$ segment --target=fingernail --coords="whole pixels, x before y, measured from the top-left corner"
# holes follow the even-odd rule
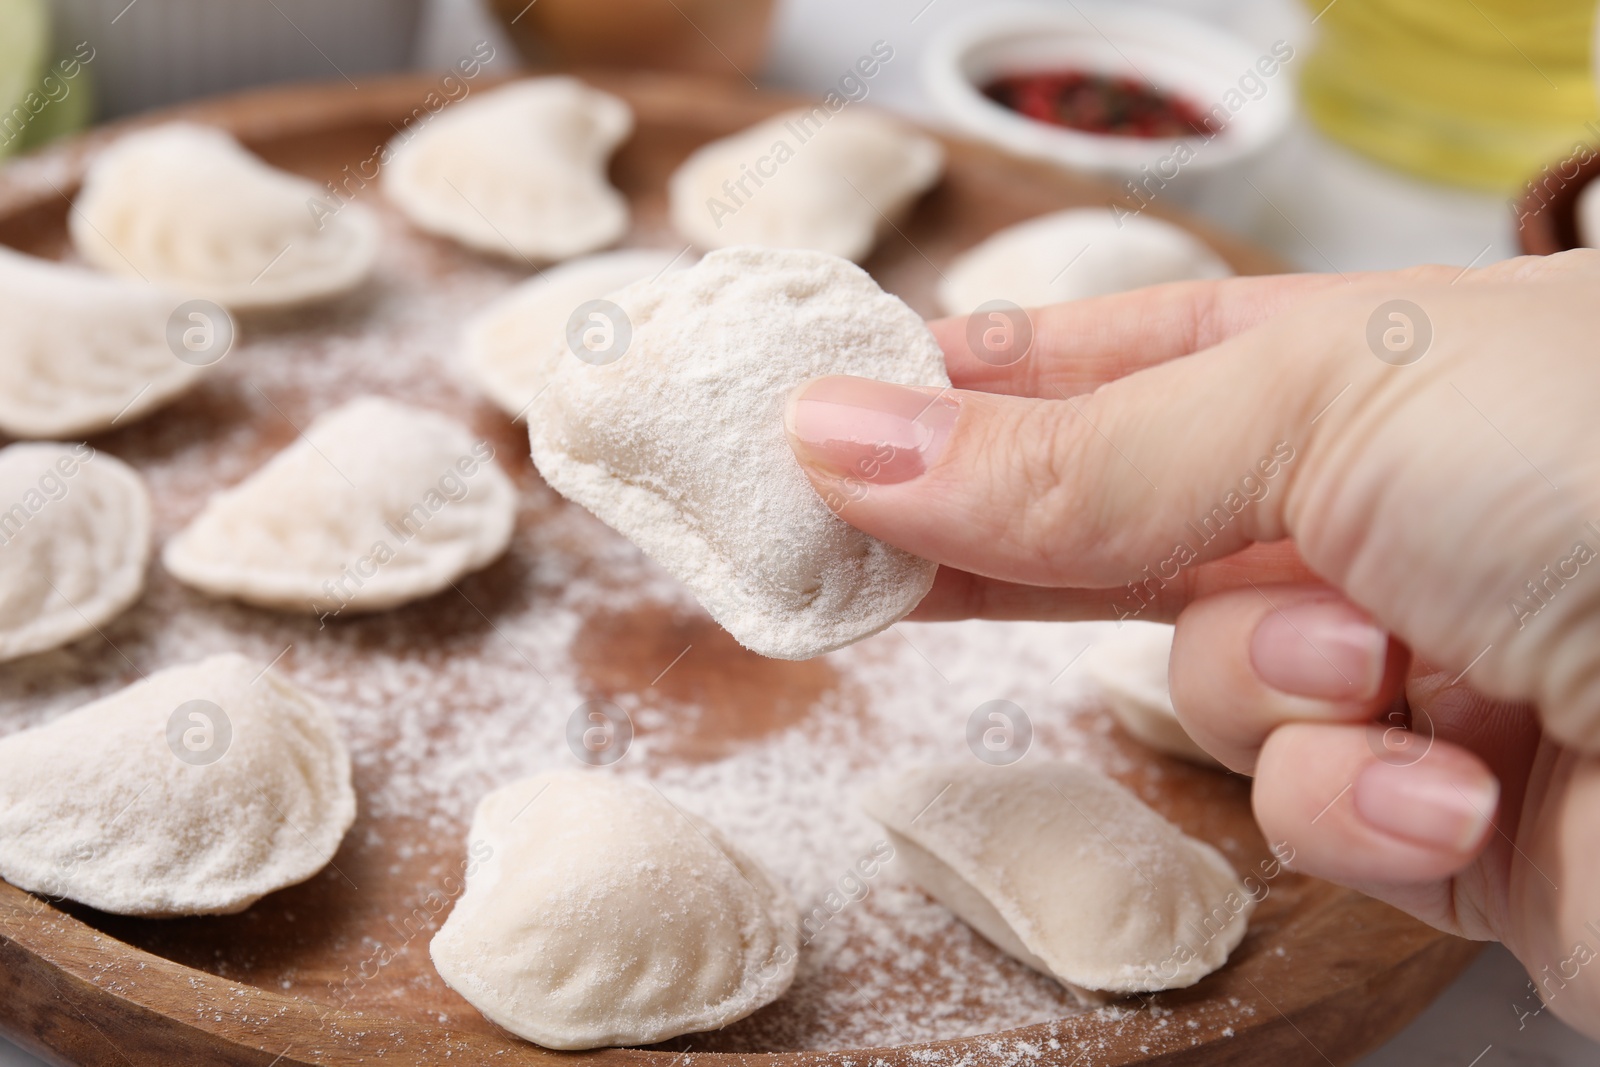
[[[1354,804],[1360,816],[1375,829],[1419,844],[1464,852],[1476,849],[1492,824],[1499,798],[1499,783],[1483,770],[1455,768],[1427,760],[1406,766],[1381,762],[1370,763],[1358,774],[1352,790]]]
[[[800,462],[828,476],[877,484],[895,484],[918,477],[938,461],[959,412],[959,405],[953,398],[869,379],[832,375],[805,384],[792,396],[784,418],[793,449]]]
[[[1259,623],[1251,640],[1251,662],[1261,680],[1274,689],[1296,696],[1335,701],[1362,701],[1374,698],[1382,684],[1389,637],[1356,607],[1338,599],[1300,602],[1271,612]]]

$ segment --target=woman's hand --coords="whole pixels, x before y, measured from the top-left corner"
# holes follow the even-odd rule
[[[1521,958],[1554,1012],[1600,1038],[1600,300],[1600,254],[1585,251],[1465,272],[1441,267],[1356,277],[1300,276],[1181,284],[1006,316],[935,322],[957,390],[916,390],[847,378],[819,379],[797,393],[786,416],[793,447],[820,493],[853,525],[943,565],[918,618],[1177,619],[1171,674],[1174,703],[1191,734],[1227,765],[1255,776],[1254,809],[1268,837],[1292,845],[1298,869],[1363,889],[1455,934],[1502,940]]]

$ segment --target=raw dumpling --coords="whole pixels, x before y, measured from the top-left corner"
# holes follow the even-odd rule
[[[163,563],[180,581],[211,594],[276,609],[332,614],[382,610],[432,594],[498,558],[509,544],[515,512],[515,491],[509,479],[493,462],[493,447],[440,414],[368,396],[320,416],[298,440],[241,483],[213,495],[196,519],[165,546]]]
[[[268,893],[305,881],[329,863],[356,814],[349,759],[332,716],[318,701],[242,656],[229,654],[167,669],[34,729],[0,739],[0,876],[26,891],[67,898],[111,913],[158,917],[239,912]]]
[[[946,272],[938,293],[944,310],[951,315],[968,315],[985,303],[997,300],[1028,308],[1124,291],[1167,282],[1228,277],[1233,274],[1231,267],[1199,239],[1174,224],[1153,217],[1126,215],[1120,219],[1107,209],[1085,208],[1066,210],[1034,218],[1002,230],[962,254]]]
[[[151,544],[151,505],[141,477],[126,464],[85,444],[23,443],[0,449],[0,556],[0,662],[55,648],[93,633],[132,605],[142,593]]]
[[[1576,219],[1577,235],[1581,244],[1591,248],[1600,248],[1600,191],[1600,183],[1591,181],[1584,185],[1577,197],[1576,208]]]
[[[789,392],[817,375],[848,374],[919,386],[949,386],[941,350],[922,320],[899,300],[881,291],[865,272],[841,258],[810,251],[741,248],[713,252],[694,267],[636,284],[611,295],[621,312],[610,326],[611,347],[589,358],[567,357],[528,417],[534,462],[550,485],[622,533],[693,591],[710,614],[747,648],[774,658],[804,660],[883,630],[909,612],[930,589],[936,566],[864,534],[838,518],[812,488],[787,443],[782,419]]]
[[[482,389],[508,414],[519,417],[550,380],[564,355],[568,356],[567,327],[580,306],[639,280],[651,278],[692,257],[661,250],[626,250],[595,255],[559,265],[527,280],[477,314],[467,325],[465,343],[466,364]]]
[[[417,227],[487,253],[539,261],[560,260],[611,245],[626,231],[629,219],[627,201],[606,179],[607,162],[615,148],[631,133],[634,118],[626,103],[568,76],[529,79],[489,92],[441,113],[414,135],[405,134],[391,143],[382,187],[399,208]]]
[[[817,250],[859,261],[867,256],[883,230],[904,215],[915,200],[938,181],[944,165],[941,144],[884,115],[855,109],[834,113],[820,106],[789,112],[696,150],[672,176],[669,187],[671,218],[676,229],[701,248],[712,249],[744,244]]]
[[[221,129],[185,123],[171,123],[124,135],[101,154],[90,167],[68,222],[75,247],[92,265],[114,273],[140,278],[188,297],[203,297],[234,309],[296,305],[348,292],[367,278],[377,260],[378,228],[375,216],[361,205],[347,204],[334,214],[312,211],[326,196],[325,190],[307,180],[266,165]]]
[[[431,944],[431,957],[444,981],[498,1025],[541,1045],[561,1050],[644,1044],[728,1025],[783,995],[793,978],[798,957],[798,912],[787,892],[755,861],[731,844],[715,827],[679,809],[654,788],[600,773],[568,773],[538,776],[498,789],[480,802],[471,825],[472,859],[465,891]]]
[[[167,338],[168,321],[183,301],[156,288],[0,248],[0,430],[17,437],[43,438],[87,435],[134,422],[193,387],[203,372],[202,367],[176,357]]]
[[[1256,901],[1217,849],[1183,834],[1125,788],[1093,770],[1065,763],[1041,763],[996,767],[975,763],[916,769],[873,787],[864,801],[867,812],[886,825],[900,861],[914,881],[1008,954],[1076,990],[1128,993],[1187,987],[1223,965],[1244,934]]]
[[[1168,685],[1168,668],[1175,628],[1167,624],[1124,622],[1119,631],[1096,642],[1084,655],[1084,666],[1122,726],[1139,741],[1160,752],[1209,767],[1222,766],[1186,733],[1174,710]]]

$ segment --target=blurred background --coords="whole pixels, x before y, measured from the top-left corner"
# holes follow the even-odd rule
[[[1185,63],[1220,62],[1226,46],[1239,55],[1293,54],[1281,71],[1247,86],[1246,108],[1235,118],[1260,140],[1242,165],[1188,167],[1160,190],[1161,198],[1264,244],[1303,269],[1342,272],[1426,262],[1482,263],[1516,253],[1519,233],[1513,202],[1545,164],[1559,164],[1579,144],[1595,139],[1597,108],[1591,72],[1594,4],[1588,0],[1151,0],[1139,5],[1042,0],[1032,5],[1084,22],[1084,31],[1121,19],[1104,43],[1156,80]],[[774,88],[824,93],[875,40],[889,43],[895,57],[870,84],[871,103],[1017,148],[939,91],[939,65],[959,67],[985,45],[985,26],[1008,5],[967,0],[459,0],[0,0],[0,101],[46,103],[16,137],[0,117],[0,153],[20,151],[91,121],[246,86],[309,79],[359,82],[382,72],[447,67],[485,41],[494,48],[491,73],[550,63],[676,67]],[[1203,48],[1173,46],[1189,19],[1221,32]],[[1152,10],[1171,14],[1172,27],[1124,16]],[[60,76],[79,51],[76,78]]]
[[[826,94],[877,41],[894,52],[865,89],[868,103],[1017,151],[1103,174],[1126,203],[1179,207],[1260,244],[1303,270],[1347,272],[1432,262],[1479,266],[1529,248],[1529,222],[1563,197],[1600,133],[1593,69],[1594,0],[1147,0],[1140,5],[1038,0],[1020,14],[989,0],[287,0],[0,0],[0,156],[17,156],[90,124],[201,96],[275,82],[314,80],[359,87],[385,72],[450,68],[465,56],[485,56],[491,75],[566,64],[668,67],[770,90]],[[1054,47],[1110,51],[1151,80],[1203,81],[1221,71],[1237,145],[1152,178],[1153,160],[995,116],[974,94],[975,70],[1046,46],[1046,35],[1026,31],[1030,17],[1054,27]],[[1547,1014],[1531,1015],[1528,979],[1507,953],[1492,948],[1444,998],[1364,1067],[1575,1067],[1600,1062],[1600,1051]],[[0,1065],[37,1063],[0,1040]]]

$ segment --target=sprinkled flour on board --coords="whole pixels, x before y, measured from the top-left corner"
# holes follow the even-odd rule
[[[1155,780],[1165,765],[1129,756],[1102,712],[1089,706],[1074,659],[1099,628],[1023,623],[900,624],[862,643],[808,662],[780,663],[746,653],[699,611],[692,597],[624,540],[544,486],[529,464],[524,430],[475,393],[456,364],[460,324],[525,274],[413,234],[379,204],[385,248],[374,285],[331,307],[243,321],[243,343],[199,388],[164,413],[94,443],[138,468],[151,487],[158,545],[195,516],[209,493],[244,478],[324,411],[369,392],[448,413],[489,442],[518,487],[519,516],[508,556],[435,597],[380,616],[317,621],[210,599],[181,586],[154,564],[144,600],[94,638],[0,669],[0,734],[35,725],[164,667],[234,650],[321,697],[337,716],[353,757],[360,815],[331,868],[305,885],[271,895],[240,916],[156,923],[77,913],[108,933],[199,969],[338,1007],[484,1031],[490,1026],[443,985],[427,960],[426,943],[448,909],[423,908],[460,869],[472,808],[487,791],[538,771],[581,766],[567,746],[567,720],[585,700],[607,699],[630,713],[637,735],[621,762],[585,772],[651,779],[678,805],[710,820],[781,879],[808,918],[797,981],[782,1001],[719,1033],[678,1039],[697,1050],[849,1049],[979,1035],[1080,1012],[1060,986],[1007,958],[901,879],[892,860],[859,875],[885,835],[857,806],[861,789],[880,774],[918,762],[968,759],[968,718],[985,701],[1010,700],[1029,714],[1034,732],[1029,758],[1066,758]],[[997,1038],[982,1044],[984,1062],[1025,1064],[1058,1051]],[[1101,1009],[1111,1030],[1127,1007]],[[671,238],[645,232],[645,241],[667,248]]]

